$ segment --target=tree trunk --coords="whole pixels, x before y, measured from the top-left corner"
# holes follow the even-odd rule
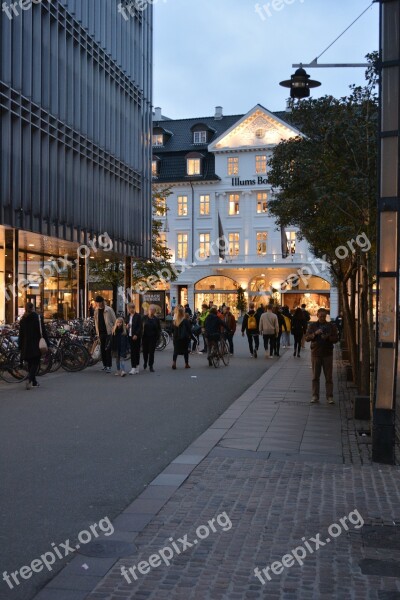
[[[361,266],[360,273],[362,286],[359,300],[360,304],[361,330],[361,338],[360,342],[361,350],[361,358],[359,384],[359,391],[361,395],[369,395],[370,387],[370,342],[369,319],[369,279],[366,262],[366,258],[365,255],[361,257]]]
[[[346,283],[340,282],[339,285],[343,308],[345,328],[345,332],[353,374],[353,381],[357,381],[358,368],[355,324],[354,313],[352,314],[349,300],[349,296]]]

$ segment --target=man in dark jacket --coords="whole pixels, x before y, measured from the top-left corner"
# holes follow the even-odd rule
[[[226,334],[227,342],[228,340],[230,354],[233,355],[234,351],[233,341],[233,337],[236,331],[236,320],[234,316],[231,312],[229,306],[223,306],[223,319],[229,330]]]
[[[311,403],[319,403],[320,380],[321,370],[323,370],[325,375],[327,400],[329,404],[334,404],[333,393],[333,382],[332,378],[333,368],[333,351],[334,345],[338,340],[338,333],[336,325],[333,322],[326,322],[327,312],[324,308],[320,308],[317,313],[318,321],[309,324],[306,335],[306,341],[311,342],[311,354],[313,375],[312,386],[312,398]]]
[[[242,336],[246,335],[247,336],[250,353],[251,357],[257,358],[257,354],[259,347],[259,323],[261,315],[263,311],[259,309],[255,312],[255,306],[253,302],[249,302],[249,311],[244,315],[241,328]],[[254,343],[254,349],[253,346],[253,341]]]
[[[136,311],[135,304],[131,303],[128,306],[128,314],[126,318],[126,323],[128,331],[128,336],[130,345],[131,363],[131,369],[129,373],[130,375],[139,374],[140,354],[140,349],[142,333],[142,316]]]
[[[19,345],[21,356],[21,360],[27,361],[29,374],[25,389],[29,390],[33,387],[40,387],[36,379],[39,369],[41,354],[39,347],[39,342],[42,336],[49,346],[49,342],[43,319],[35,312],[33,303],[29,302],[26,305],[26,311],[20,321],[19,338]]]
[[[148,315],[143,317],[142,321],[143,325],[142,341],[144,366],[142,367],[146,370],[148,364],[150,372],[154,372],[154,358],[157,342],[161,334],[161,325],[159,320],[156,316],[156,306],[150,305],[148,311]]]

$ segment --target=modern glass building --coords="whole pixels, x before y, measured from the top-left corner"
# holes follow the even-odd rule
[[[152,5],[146,4],[141,11],[133,7],[121,12],[117,0],[46,0],[31,2],[4,2],[0,14],[0,284],[5,293],[0,293],[0,320],[12,321],[22,310],[26,300],[32,300],[46,317],[84,315],[88,304],[87,288],[91,261],[107,255],[110,260],[126,257],[128,272],[130,259],[150,256],[151,225]]]

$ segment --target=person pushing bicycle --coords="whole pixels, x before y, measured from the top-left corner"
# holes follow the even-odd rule
[[[211,358],[212,351],[215,345],[219,341],[223,328],[230,334],[230,330],[223,320],[218,317],[217,312],[217,306],[212,306],[209,312],[209,314],[205,320],[204,325],[205,336],[207,339],[207,348],[208,352],[207,356],[210,367],[212,365]]]

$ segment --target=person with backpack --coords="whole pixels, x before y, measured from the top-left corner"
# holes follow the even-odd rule
[[[250,302],[248,311],[244,316],[242,323],[242,329],[241,327],[242,337],[246,334],[248,341],[249,348],[251,357],[257,358],[257,354],[259,349],[259,323],[260,317],[262,313],[258,316],[255,310],[255,306],[253,302]]]
[[[185,310],[183,306],[177,306],[174,313],[173,330],[173,345],[174,347],[172,369],[176,370],[177,366],[176,363],[178,355],[183,355],[185,362],[185,368],[190,368],[189,361],[189,345],[192,333],[191,330],[191,324],[189,319],[185,317]]]

